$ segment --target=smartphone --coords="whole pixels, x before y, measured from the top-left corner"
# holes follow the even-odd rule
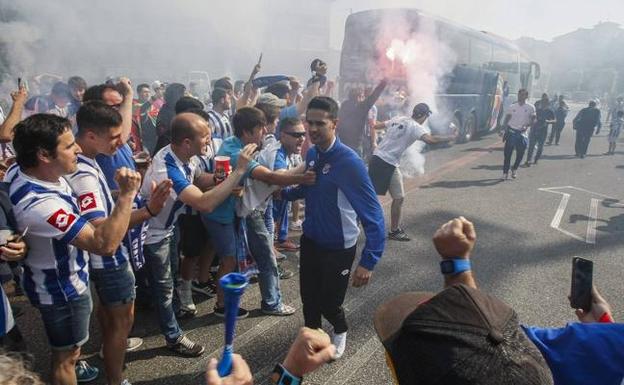
[[[593,283],[593,262],[589,260],[578,257],[574,257],[572,263],[573,263],[570,302],[572,308],[577,309],[582,309],[587,312],[591,309],[592,296],[591,292]]]
[[[21,89],[22,81],[21,77],[18,77],[17,81],[18,89],[18,90]]]

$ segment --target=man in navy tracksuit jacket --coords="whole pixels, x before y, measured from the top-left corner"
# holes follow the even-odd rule
[[[364,229],[366,240],[360,261],[353,275],[353,287],[367,285],[375,266],[381,257],[385,242],[383,212],[363,162],[356,153],[337,139],[335,131],[338,109],[337,103],[332,98],[320,96],[311,100],[306,111],[306,119],[310,141],[316,145],[309,150],[306,156],[306,168],[316,172],[316,183],[311,186],[302,186],[282,191],[283,198],[289,200],[305,198],[305,218],[301,243],[300,274],[300,286],[305,326],[312,328],[321,328],[321,316],[325,317],[334,327],[332,342],[336,347],[336,359],[343,355],[345,349],[347,326],[344,311],[342,307],[356,250],[356,245],[359,234],[358,218]]]

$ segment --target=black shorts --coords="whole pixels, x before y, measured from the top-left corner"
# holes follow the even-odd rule
[[[395,170],[395,166],[386,162],[377,156],[373,155],[369,164],[369,175],[377,195],[385,195],[389,188],[391,182],[392,176]]]
[[[180,235],[179,248],[182,254],[186,257],[196,257],[201,254],[208,240],[208,234],[206,230],[199,214],[181,214],[178,219],[178,223],[180,231]]]

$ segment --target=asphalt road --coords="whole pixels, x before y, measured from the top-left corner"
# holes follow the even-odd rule
[[[473,255],[473,269],[481,288],[503,299],[517,310],[523,323],[531,325],[560,326],[575,319],[566,299],[569,290],[572,256],[580,256],[594,260],[594,280],[615,310],[615,319],[624,319],[624,297],[621,277],[624,265],[624,208],[622,186],[624,169],[623,148],[613,156],[600,155],[607,151],[606,130],[592,140],[588,157],[582,160],[573,157],[573,130],[566,126],[560,146],[547,146],[539,165],[520,169],[516,180],[501,182],[502,148],[497,135],[490,135],[473,142],[427,153],[426,175],[407,181],[407,194],[404,212],[404,228],[413,238],[411,242],[388,242],[384,256],[367,288],[349,289],[345,302],[350,328],[346,353],[343,358],[306,377],[306,384],[390,384],[382,347],[373,331],[372,316],[377,306],[393,295],[406,291],[437,291],[443,286],[438,266],[439,259],[431,243],[431,236],[439,225],[461,214],[476,223],[478,239]],[[180,323],[190,337],[206,345],[206,354],[197,360],[172,356],[165,348],[152,313],[138,313],[136,323],[146,331],[145,343],[141,350],[128,354],[126,375],[133,384],[188,384],[201,383],[206,360],[218,356],[222,347],[223,329],[221,321],[212,314],[213,301],[196,296],[199,312],[195,319]],[[255,375],[256,383],[264,384],[275,363],[282,359],[303,321],[301,310],[291,317],[263,317],[259,311],[260,296],[257,286],[253,285],[243,298],[242,305],[252,311],[250,317],[238,323],[235,350],[246,358]],[[36,358],[36,370],[44,374],[48,372],[49,352],[38,313],[30,307],[18,321]],[[284,301],[301,309],[298,292],[297,277],[281,282]],[[94,321],[91,339],[84,348],[85,355],[92,364],[103,367],[96,354],[101,340]],[[297,269],[297,256],[293,253],[285,264],[292,269]],[[102,375],[95,383],[105,384]]]

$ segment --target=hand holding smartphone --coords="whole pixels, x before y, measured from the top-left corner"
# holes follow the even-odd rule
[[[593,262],[584,258],[574,257],[572,263],[573,262],[570,301],[571,307],[575,309],[581,309],[586,312],[590,312],[592,301],[593,271]]]

